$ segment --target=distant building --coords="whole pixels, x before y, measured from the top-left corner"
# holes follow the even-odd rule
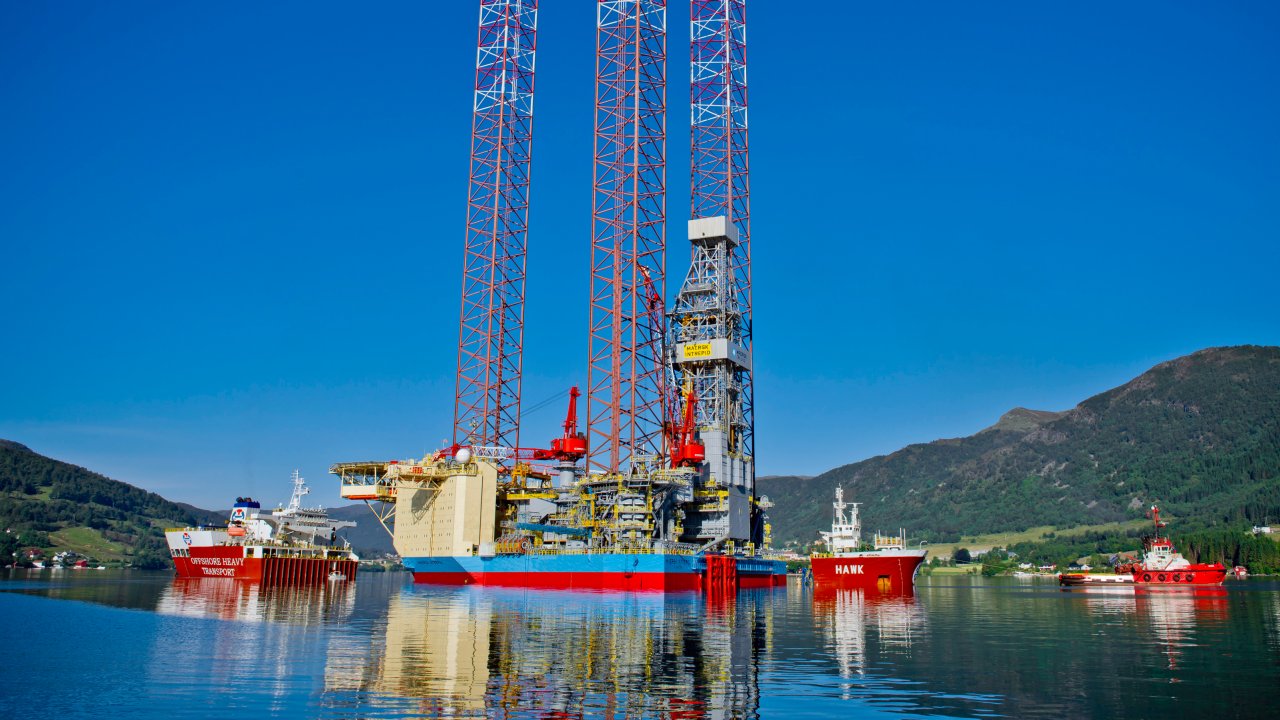
[[[1272,534],[1273,530],[1270,526],[1254,526],[1252,530],[1253,534],[1257,535],[1264,534]]]

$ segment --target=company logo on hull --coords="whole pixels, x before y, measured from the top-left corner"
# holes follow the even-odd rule
[[[835,574],[845,575],[863,574],[863,566],[859,565],[837,565],[835,568]]]

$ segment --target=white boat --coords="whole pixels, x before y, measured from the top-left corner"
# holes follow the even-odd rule
[[[1132,575],[1093,575],[1085,573],[1061,573],[1058,577],[1060,585],[1131,585],[1135,582]]]

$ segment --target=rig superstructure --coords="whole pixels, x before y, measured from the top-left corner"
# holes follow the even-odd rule
[[[421,459],[334,464],[344,498],[368,501],[418,582],[665,590],[779,585],[785,582],[785,564],[762,555],[768,544],[767,503],[755,491],[745,17],[745,0],[691,1],[691,265],[671,306],[666,298],[666,0],[598,0],[589,344],[584,429],[578,430],[578,387],[570,390],[563,432],[544,448],[521,447],[519,426],[537,0],[481,0],[453,444]]]

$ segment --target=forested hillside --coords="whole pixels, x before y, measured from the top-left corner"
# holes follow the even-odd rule
[[[1280,521],[1280,347],[1243,346],[1207,349],[1159,365],[1122,386],[1092,397],[1066,412],[1010,411],[995,425],[972,436],[909,446],[895,453],[836,468],[813,478],[776,477],[760,479],[760,490],[776,503],[770,513],[777,541],[812,542],[818,530],[829,528],[834,487],[842,484],[847,499],[861,502],[864,530],[907,528],[913,536],[931,540],[957,540],[960,536],[1018,530],[1043,525],[1066,527],[1141,517],[1149,504],[1158,503],[1187,530],[1229,523]]]
[[[169,562],[162,531],[165,526],[179,526],[226,521],[222,515],[171,502],[158,495],[73,465],[45,457],[16,442],[0,440],[0,528],[10,530],[0,540],[6,557],[20,545],[57,549],[70,549],[106,560],[122,560],[139,567],[169,567]]]

